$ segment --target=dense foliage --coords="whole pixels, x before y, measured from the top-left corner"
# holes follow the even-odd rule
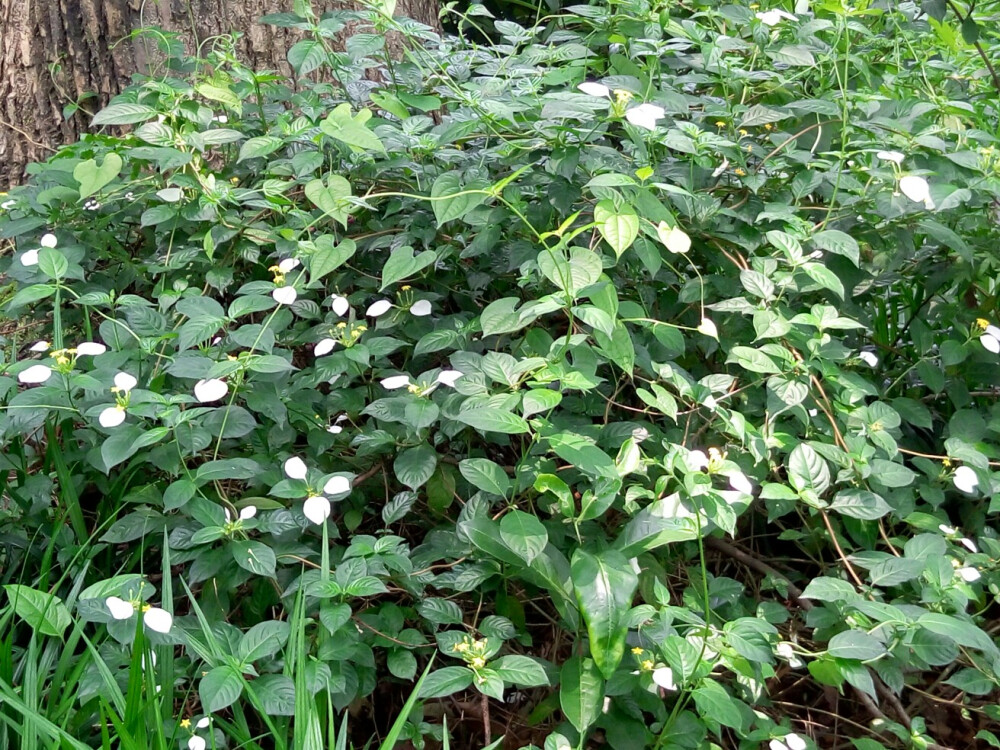
[[[305,31],[288,56],[297,80],[243,67],[222,38],[184,61],[172,38],[160,39],[175,64],[135,84],[95,117],[95,134],[60,151],[3,201],[7,326],[1,378],[0,748],[309,748],[375,745],[578,748],[814,747],[848,739],[859,749],[999,741],[987,728],[999,718],[1000,654],[992,625],[999,595],[1000,323],[996,313],[1000,199],[999,92],[983,63],[998,47],[985,10],[978,25],[955,6],[816,3],[784,8],[702,1],[682,6],[633,1],[570,7],[531,26],[449,8],[473,44],[391,17],[391,7],[317,15],[304,3],[263,21]],[[386,32],[410,38],[404,60],[386,55]]]

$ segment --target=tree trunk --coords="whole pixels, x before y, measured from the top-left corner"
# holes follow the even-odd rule
[[[284,55],[301,34],[296,30],[259,25],[256,20],[266,14],[291,10],[291,0],[0,0],[0,190],[21,181],[26,164],[46,158],[61,144],[72,142],[86,129],[90,116],[127,85],[135,72],[145,72],[162,59],[151,36],[130,37],[135,30],[151,26],[180,33],[189,52],[194,51],[198,42],[219,34],[242,32],[237,52],[248,67],[290,71]],[[437,0],[399,0],[395,15],[406,16],[438,29]]]

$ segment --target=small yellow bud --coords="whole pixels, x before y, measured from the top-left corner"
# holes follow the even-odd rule
[[[186,729],[190,728],[191,724],[191,723],[190,719],[183,719],[180,723],[180,727],[184,729]]]
[[[631,653],[636,656],[640,655],[644,653],[644,649],[640,647],[635,647],[631,649]]]
[[[411,286],[409,285],[404,285],[400,287],[401,291],[409,291],[411,288]]]
[[[741,136],[748,136],[748,131],[745,129],[741,129],[738,131]]]
[[[984,330],[990,325],[988,320],[983,318],[977,318],[976,322],[976,326],[982,330]]]
[[[645,671],[651,671],[654,669],[655,663],[651,660],[648,659],[641,662],[641,669]]]
[[[746,171],[741,168],[737,168],[735,169],[734,170],[734,174],[741,177],[746,175]]]
[[[725,127],[726,123],[725,122],[720,120],[715,122],[716,127],[721,128]]]

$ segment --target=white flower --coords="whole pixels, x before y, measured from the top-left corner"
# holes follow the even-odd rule
[[[968,538],[963,537],[958,541],[972,553],[977,553],[978,551],[976,544],[972,540]]]
[[[41,364],[37,364],[29,367],[18,374],[18,381],[23,384],[38,384],[46,382],[52,374],[52,370],[48,366]]]
[[[211,721],[210,717],[205,716],[197,722],[196,727],[200,729],[205,729],[210,725]]]
[[[126,417],[125,409],[118,405],[104,408],[99,417],[99,423],[102,427],[109,428],[117,427],[123,423]]]
[[[394,390],[408,386],[410,383],[410,379],[408,375],[400,375],[396,376],[391,376],[380,381],[381,385],[388,390]]]
[[[346,297],[334,294],[331,299],[331,306],[334,313],[339,317],[344,316],[350,308],[350,304]]]
[[[77,356],[96,356],[104,354],[107,350],[106,346],[100,343],[94,342],[83,342],[76,347],[76,352]]]
[[[229,391],[227,383],[223,380],[219,379],[204,379],[197,382],[194,387],[194,394],[197,400],[201,403],[205,403],[219,400],[225,397]]]
[[[303,480],[307,477],[307,467],[303,460],[297,456],[293,456],[285,461],[284,466],[284,472],[290,479]]]
[[[628,110],[625,115],[627,120],[634,125],[651,131],[655,130],[657,121],[665,116],[665,110],[661,107],[648,103],[644,103]]]
[[[985,330],[984,334],[980,337],[980,341],[987,350],[995,354],[1000,353],[1000,328],[992,325],[988,325]]]
[[[128,393],[137,385],[137,379],[128,373],[120,372],[115,375],[114,380],[115,387],[118,387],[119,392]]]
[[[728,478],[731,488],[739,492],[746,494],[753,494],[753,485],[746,476],[741,472],[730,474]]]
[[[318,342],[314,348],[314,356],[320,357],[330,353],[334,349],[338,342],[336,339],[330,338],[325,338]]]
[[[940,524],[938,528],[943,533],[947,535],[952,535],[957,533],[957,528],[944,524]]]
[[[426,300],[417,300],[410,308],[410,312],[413,316],[422,317],[430,315],[432,311],[432,306],[430,302]]]
[[[297,292],[293,286],[282,286],[274,289],[271,294],[272,298],[280,305],[291,305],[297,300]]]
[[[594,82],[588,81],[578,85],[578,89],[585,94],[593,97],[606,98],[610,96],[611,92],[607,86]]]
[[[47,351],[52,347],[49,341],[40,340],[31,346],[29,350],[32,352],[43,352]]]
[[[166,610],[155,607],[150,607],[143,612],[143,621],[145,626],[158,633],[168,633],[172,626],[172,616]]]
[[[713,171],[712,175],[713,179],[718,177],[725,172],[729,165],[729,160],[725,156],[723,162]]]
[[[192,735],[189,739],[187,745],[189,750],[206,750],[207,746],[207,743],[205,739],[197,735]]]
[[[894,162],[897,166],[901,164],[905,157],[905,155],[899,152],[893,151],[879,151],[876,155],[878,159]]]
[[[707,318],[703,318],[698,326],[696,330],[704,335],[717,339],[718,339],[718,333],[717,328],[713,321]]]
[[[979,571],[972,567],[962,567],[956,571],[961,578],[968,583],[974,582],[980,579],[981,575]]]
[[[123,620],[131,618],[135,612],[134,606],[129,602],[115,596],[106,598],[105,603],[114,619],[119,620]]]
[[[309,521],[317,525],[321,525],[330,516],[331,510],[331,503],[325,496],[310,496],[305,502],[303,506],[303,513]]]
[[[868,351],[862,351],[858,353],[858,358],[870,367],[874,368],[878,363],[878,358],[875,353]]]
[[[382,299],[384,300],[379,300],[371,304],[366,311],[366,316],[373,317],[378,317],[382,315],[390,309],[391,309],[392,305],[389,301]]]
[[[760,20],[765,26],[773,27],[782,21],[782,19],[797,21],[797,17],[782,9],[773,9],[766,11],[756,13],[756,18]]]
[[[677,689],[672,670],[668,667],[661,667],[653,671],[652,676],[654,683],[664,689],[672,691]]]
[[[38,265],[39,249],[33,249],[27,251],[21,255],[20,261],[23,266],[28,267],[32,267]]]
[[[41,237],[40,241],[40,245],[45,248],[54,248],[58,245],[58,240],[56,236],[52,233],[46,233]]]
[[[979,484],[979,480],[974,470],[970,467],[962,465],[956,469],[953,478],[954,485],[961,491],[971,494]]]
[[[326,494],[333,495],[348,493],[350,492],[351,488],[350,480],[342,476],[334,476],[326,482],[323,489]]]
[[[691,238],[679,226],[669,227],[662,220],[657,227],[657,233],[660,240],[669,251],[676,254],[685,254],[690,250],[691,244]]]
[[[300,265],[300,261],[295,258],[287,258],[279,261],[278,268],[282,274],[286,274],[290,272]]]

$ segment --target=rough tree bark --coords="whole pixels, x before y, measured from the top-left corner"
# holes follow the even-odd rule
[[[256,20],[264,14],[291,10],[291,0],[0,0],[0,190],[21,181],[26,164],[45,158],[60,144],[71,142],[88,126],[89,116],[128,84],[133,73],[145,71],[158,53],[149,38],[127,38],[137,29],[151,25],[181,33],[190,50],[193,42],[221,33],[242,32],[238,50],[242,60],[252,67],[289,70],[284,55],[297,39],[298,31],[259,25]],[[396,13],[437,28],[438,0],[399,0]],[[90,91],[98,96],[81,102],[84,108],[65,120],[62,109]]]

